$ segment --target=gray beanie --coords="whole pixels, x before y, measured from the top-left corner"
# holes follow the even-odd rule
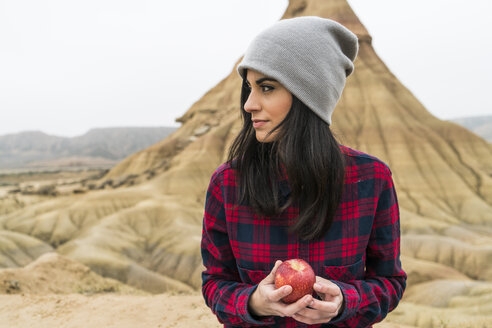
[[[245,69],[252,69],[277,80],[293,94],[327,123],[331,125],[331,116],[344,88],[346,77],[352,73],[354,67],[353,63],[358,51],[358,40],[356,35],[340,24],[330,19],[308,16],[281,20],[258,35],[251,43],[237,69],[243,79]]]

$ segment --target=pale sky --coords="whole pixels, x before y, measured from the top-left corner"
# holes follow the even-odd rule
[[[187,0],[173,1],[151,0],[0,0],[0,135],[28,130],[40,130],[49,134],[64,136],[80,135],[95,127],[140,126],[178,126],[175,120],[206,92],[229,74],[253,37],[281,17],[287,5],[287,0]],[[492,98],[489,94],[492,86],[492,19],[492,0],[348,0],[352,7],[372,36],[375,50],[389,68],[432,114],[442,119],[476,115],[492,115]]]

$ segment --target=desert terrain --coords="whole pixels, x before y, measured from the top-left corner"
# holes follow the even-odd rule
[[[182,126],[163,140],[128,157],[107,171],[79,173],[63,177],[55,175],[41,177],[7,176],[0,193],[0,327],[168,327],[219,326],[199,294],[202,267],[200,253],[201,226],[205,193],[212,172],[226,159],[228,147],[240,127],[239,108],[240,79],[233,69],[230,74],[195,103],[178,120]],[[372,48],[372,37],[345,0],[291,0],[283,17],[314,15],[335,19],[349,28],[360,37],[360,49],[353,74],[335,111],[333,128],[341,143],[376,156],[390,165],[396,186],[400,206],[402,264],[408,275],[408,285],[401,303],[378,327],[492,327],[492,144],[458,125],[435,118],[388,69]]]

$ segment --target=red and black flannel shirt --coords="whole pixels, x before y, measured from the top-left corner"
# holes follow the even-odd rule
[[[288,228],[296,219],[299,209],[291,207],[275,217],[260,217],[250,206],[237,206],[237,182],[235,172],[227,163],[217,169],[211,179],[206,198],[201,249],[205,269],[202,274],[202,290],[206,303],[225,327],[254,327],[258,326],[277,327],[300,327],[307,326],[289,317],[253,317],[248,311],[248,300],[260,281],[268,275],[277,259],[301,258],[310,263],[317,275],[332,281],[340,287],[345,301],[344,311],[328,323],[315,327],[369,327],[382,319],[397,306],[406,286],[406,275],[401,266],[400,257],[400,233],[398,204],[390,169],[381,161],[374,157],[340,145],[346,161],[344,194],[331,228],[323,238],[307,242],[288,232]],[[278,183],[285,202],[291,191],[284,176]]]

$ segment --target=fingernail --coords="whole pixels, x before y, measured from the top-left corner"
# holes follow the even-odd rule
[[[321,285],[318,283],[316,283],[312,286],[317,289],[321,288]]]

